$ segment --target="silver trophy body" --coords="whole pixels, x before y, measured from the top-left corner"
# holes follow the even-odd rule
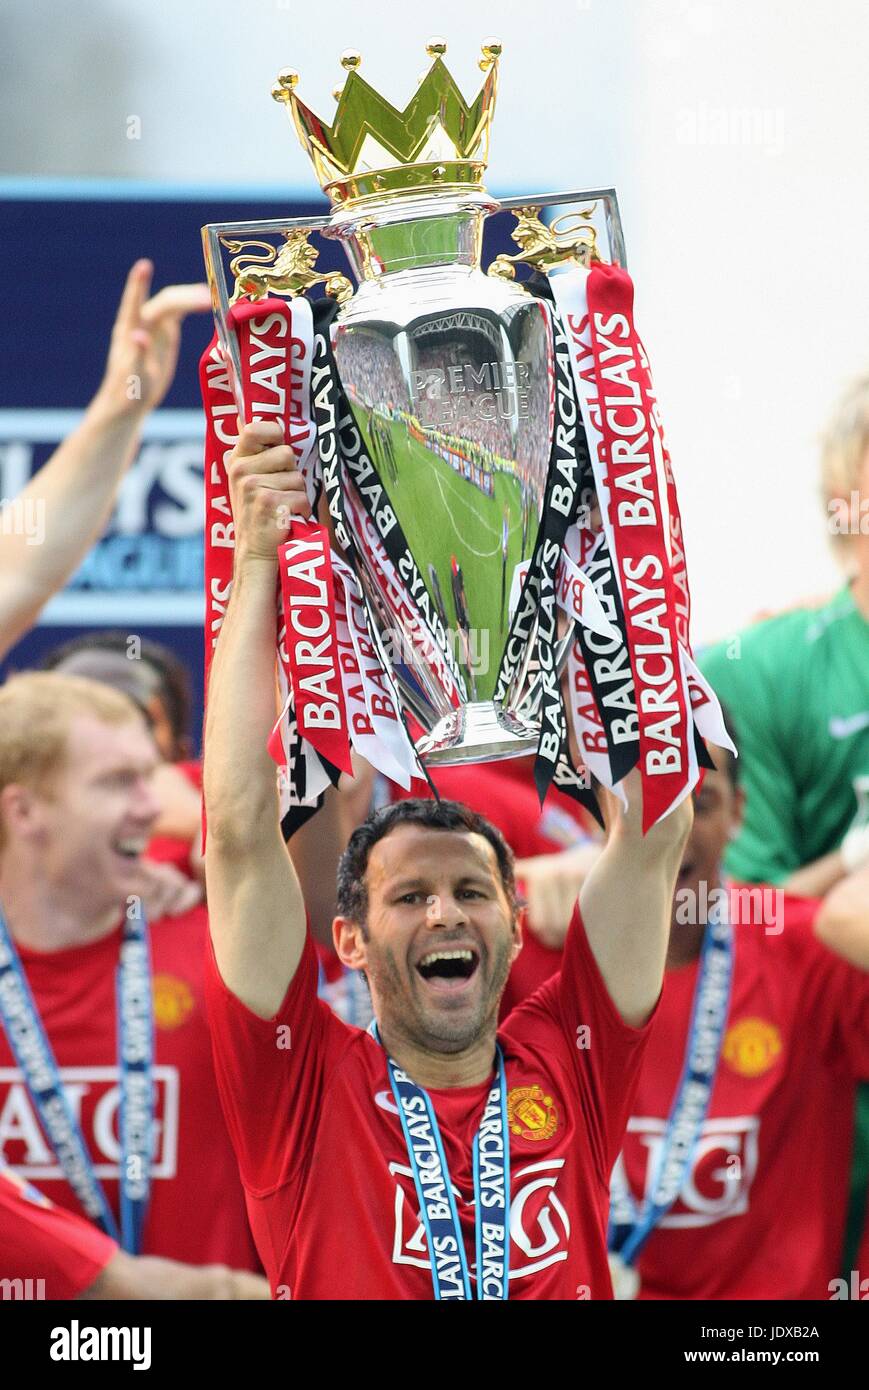
[[[510,598],[518,568],[533,555],[543,513],[553,428],[553,340],[550,305],[514,278],[512,266],[481,268],[485,218],[508,209],[520,220],[527,211],[576,217],[578,206],[610,259],[625,264],[616,197],[611,190],[496,200],[480,189],[446,190],[365,200],[364,206],[338,208],[328,219],[209,225],[202,232],[220,339],[238,378],[235,340],[227,325],[231,291],[225,267],[225,249],[304,231],[341,242],[359,284],[336,313],[333,340],[335,361],[364,449],[400,525],[426,589],[423,607],[439,616],[440,642],[418,622],[408,622],[395,598],[395,580],[373,543],[366,543],[366,517],[351,477],[345,476],[348,513],[361,556],[357,569],[379,637],[381,655],[392,665],[406,712],[423,728],[417,749],[428,765],[489,761],[533,752],[539,737],[536,673],[530,663],[533,628],[503,701],[494,701],[496,685],[510,630]],[[460,693],[457,708],[437,671],[447,666]],[[268,287],[268,271],[258,272],[263,292],[287,292]]]
[[[511,580],[517,565],[531,558],[542,513],[551,441],[552,337],[548,306],[514,281],[486,276],[480,268],[484,216],[497,206],[480,194],[406,198],[367,208],[364,215],[345,213],[336,227],[359,279],[359,289],[338,312],[334,351],[339,373],[368,454],[427,585],[429,599],[440,617],[463,697],[460,711],[452,708],[418,641],[396,630],[394,608],[386,600],[383,570],[363,559],[363,583],[378,617],[404,698],[427,734],[419,749],[429,762],[477,761],[532,749],[538,730],[518,712],[518,681],[502,705],[492,699],[508,633]]]

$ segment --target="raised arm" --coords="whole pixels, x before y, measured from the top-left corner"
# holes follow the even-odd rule
[[[869,971],[869,865],[866,865],[841,880],[825,897],[814,923],[815,934],[828,948],[862,970]]]
[[[204,746],[204,789],[207,825],[205,866],[211,932],[217,964],[225,984],[253,1012],[266,1019],[276,1014],[300,960],[305,936],[305,912],[300,887],[280,831],[276,768],[267,751],[267,741],[277,713],[274,646],[278,547],[287,536],[281,517],[310,514],[302,478],[293,466],[293,450],[280,443],[281,430],[274,421],[245,426],[228,466],[236,539],[233,587],[211,668]]]
[[[176,371],[181,322],[187,313],[211,307],[206,285],[170,286],[147,301],[153,266],[145,260],[137,262],[129,273],[115,323],[103,382],[79,425],[7,508],[35,505],[41,543],[5,524],[0,545],[0,658],[31,627],[44,604],[69,578],[108,523],[120,481],[135,455],[143,420],[163,399]]]
[[[693,806],[690,796],[674,812],[643,836],[641,832],[641,790],[639,773],[635,771],[625,780],[629,809],[624,813],[613,796],[603,797],[608,834],[606,845],[588,875],[580,894],[580,907],[589,942],[610,995],[625,1022],[636,1027],[643,1025],[656,1003],[662,985],[671,921],[672,901],[678,869],[693,820]]]

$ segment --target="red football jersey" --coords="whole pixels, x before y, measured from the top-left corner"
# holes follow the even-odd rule
[[[194,1264],[221,1263],[237,1268],[259,1270],[245,1211],[244,1198],[216,1089],[203,997],[203,977],[208,933],[206,912],[200,907],[185,916],[159,920],[150,926],[154,1007],[156,1144],[152,1168],[151,1196],[141,1253],[159,1255]],[[19,947],[20,957],[98,1177],[117,1218],[120,1151],[118,1135],[119,1086],[115,981],[121,937],[120,928],[89,945],[46,953]],[[32,1182],[58,1204],[81,1215],[79,1202],[61,1174],[4,1033],[0,1027],[0,1157],[23,1178]]]
[[[64,1300],[73,1298],[91,1286],[118,1249],[117,1244],[89,1222],[57,1207],[34,1189],[18,1181],[8,1172],[0,1171],[0,1280],[20,1281],[22,1288],[8,1296],[32,1299]]]
[[[341,1022],[317,996],[317,959],[310,937],[279,1013],[270,1021],[256,1017],[225,987],[211,958],[207,989],[219,1087],[247,1195],[252,1228],[276,1298],[433,1299],[426,1239],[383,1050],[369,1034]],[[649,1028],[633,1029],[624,1023],[609,996],[576,913],[558,976],[516,1010],[498,1031],[506,1062],[511,1159],[510,1294],[512,1298],[610,1298],[611,1290],[606,1254],[608,1179],[622,1139]],[[464,1234],[469,1268],[475,1268],[472,1145],[491,1081],[477,1087],[431,1090]]]
[[[640,1254],[641,1297],[687,1299],[830,1299],[829,1281],[840,1273],[853,1129],[856,1079],[869,1076],[869,978],[819,944],[810,929],[818,904],[786,898],[782,934],[766,934],[763,927],[737,924],[731,1002],[711,1101],[691,1165],[677,1200]],[[698,963],[667,970],[621,1158],[635,1200],[641,1198],[654,1170],[666,1121],[681,1073]]]
[[[539,940],[530,924],[526,921],[523,931],[521,951],[511,967],[502,999],[500,1016],[504,1018],[520,1003],[561,969],[562,947],[549,947]]]
[[[533,779],[533,759],[523,758],[470,766],[436,767],[429,771],[441,797],[462,802],[492,822],[500,831],[517,858],[528,858],[561,850],[574,844],[593,828],[593,822],[581,805],[552,786],[542,808]],[[429,798],[433,795],[427,782],[414,779],[409,791],[394,783],[389,783],[390,797],[393,801],[416,797]]]

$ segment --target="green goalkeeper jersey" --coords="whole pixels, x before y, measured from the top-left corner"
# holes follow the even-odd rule
[[[699,664],[730,715],[740,754],[740,774],[746,797],[745,819],[740,833],[731,845],[725,861],[726,870],[735,880],[779,884],[798,868],[837,848],[859,810],[855,778],[869,773],[869,623],[857,609],[847,586],[823,606],[798,608],[757,623],[701,654]]]

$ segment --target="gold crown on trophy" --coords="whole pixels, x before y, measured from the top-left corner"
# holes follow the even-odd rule
[[[401,191],[423,191],[455,184],[480,187],[487,162],[489,130],[497,91],[498,62],[502,47],[494,38],[484,42],[479,66],[487,75],[474,103],[468,105],[443,60],[447,43],[433,38],[425,49],[433,61],[404,110],[400,112],[360,75],[361,55],[350,49],[339,60],[348,75],[343,86],[334,93],[339,104],[330,127],[296,96],[298,72],[283,70],[271,92],[275,99],[289,106],[298,134],[312,161],[321,184],[336,206],[358,198]]]

